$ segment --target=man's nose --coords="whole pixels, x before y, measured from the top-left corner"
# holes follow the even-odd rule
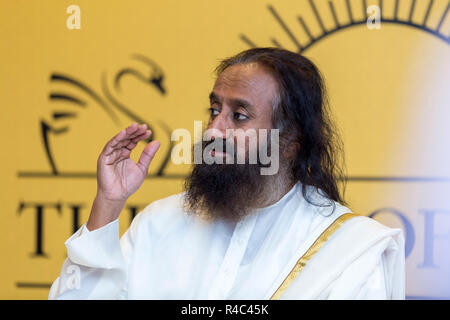
[[[226,130],[231,128],[230,127],[230,123],[229,125],[227,118],[223,115],[222,111],[211,121],[208,127],[209,135],[212,139],[220,138],[222,139],[226,139]]]

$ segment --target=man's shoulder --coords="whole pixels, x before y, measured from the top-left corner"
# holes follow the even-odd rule
[[[353,244],[357,246],[364,245],[362,244],[371,245],[385,240],[388,241],[394,241],[398,245],[403,246],[404,240],[403,230],[399,228],[394,228],[386,225],[372,218],[362,214],[356,214],[352,212],[353,215],[348,219],[344,219],[343,223],[340,225],[335,233],[335,238],[343,239],[350,246]]]
[[[142,213],[153,212],[156,210],[160,212],[161,211],[165,211],[170,210],[168,211],[178,210],[182,209],[182,204],[184,193],[185,192],[180,192],[182,193],[173,194],[163,198],[150,202],[142,211]]]
[[[353,228],[357,228],[363,232],[367,232],[379,234],[394,235],[402,232],[402,229],[390,227],[378,221],[373,218],[360,214],[359,214],[349,220],[353,220]]]
[[[356,239],[377,239],[389,237],[398,238],[404,237],[402,229],[390,227],[376,220],[361,213],[352,211],[351,209],[335,201],[332,209],[319,208],[320,213],[314,216],[314,225],[317,226],[317,233],[321,228],[323,232],[326,228],[331,228],[337,230],[333,233]]]

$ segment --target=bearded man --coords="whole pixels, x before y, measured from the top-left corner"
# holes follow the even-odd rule
[[[323,79],[317,67],[307,58],[299,54],[275,48],[254,48],[223,60],[216,69],[217,78],[210,94],[210,115],[207,138],[200,142],[200,149],[209,160],[195,164],[185,183],[185,191],[151,203],[136,216],[123,236],[119,239],[119,215],[127,200],[142,184],[148,172],[149,166],[160,144],[154,140],[145,147],[137,163],[130,159],[130,154],[139,141],[149,138],[151,133],[145,126],[135,123],[121,131],[106,144],[99,157],[97,171],[97,192],[88,221],[66,241],[67,256],[60,274],[50,289],[49,299],[405,299],[405,272],[404,239],[401,229],[389,228],[368,217],[352,213],[343,198],[339,183],[344,180],[341,143],[331,120]],[[272,164],[265,163],[256,150],[264,147],[270,154]],[[255,145],[247,135],[239,145],[238,139],[251,130],[257,132]],[[263,174],[263,169],[275,164],[275,172]],[[262,129],[279,135],[260,135]],[[249,160],[257,153],[256,161]],[[238,158],[246,160],[239,164]]]

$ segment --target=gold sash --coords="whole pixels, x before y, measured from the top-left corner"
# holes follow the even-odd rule
[[[292,270],[278,288],[275,292],[270,299],[275,300],[279,299],[280,297],[303,269],[308,261],[312,258],[330,237],[345,221],[353,217],[360,216],[359,214],[351,213],[345,213],[332,222],[331,225],[326,228],[315,241],[308,249],[303,256],[301,256]]]

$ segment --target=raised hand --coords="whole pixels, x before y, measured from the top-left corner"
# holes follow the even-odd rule
[[[87,225],[89,230],[98,228],[116,219],[119,215],[126,201],[142,184],[148,173],[149,166],[160,145],[158,141],[153,141],[145,147],[137,163],[134,162],[130,157],[131,152],[137,145],[139,141],[147,139],[151,135],[151,131],[147,129],[146,124],[140,125],[136,122],[122,130],[107,143],[103,149],[97,161],[97,193]]]

